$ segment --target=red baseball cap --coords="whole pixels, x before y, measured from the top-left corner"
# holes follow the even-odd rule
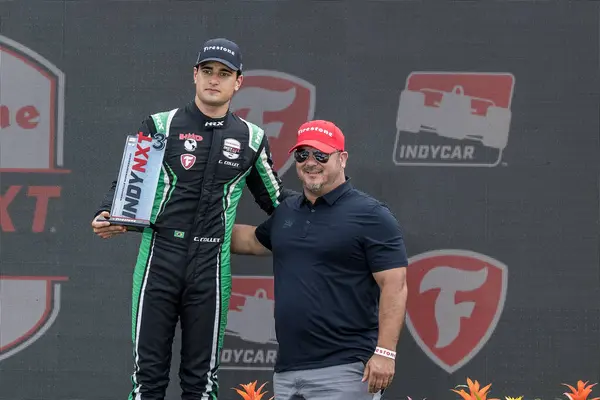
[[[336,151],[344,151],[345,139],[341,130],[332,122],[323,120],[314,120],[304,123],[298,130],[297,142],[289,151],[289,153],[302,146],[309,146],[326,153],[332,153]]]

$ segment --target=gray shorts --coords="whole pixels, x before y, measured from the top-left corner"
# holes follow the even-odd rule
[[[361,362],[316,369],[275,373],[273,377],[275,400],[378,400],[382,398],[380,393],[374,394],[368,392],[368,381],[362,382],[365,365]]]

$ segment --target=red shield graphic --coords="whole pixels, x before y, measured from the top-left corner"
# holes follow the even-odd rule
[[[64,103],[65,81],[64,74],[53,64],[39,54],[19,43],[0,35],[0,56],[2,60],[2,74],[0,74],[0,86],[2,90],[2,97],[0,103],[0,172],[70,172],[60,169],[63,165]]]
[[[187,170],[188,170],[194,165],[196,160],[196,156],[189,154],[182,154],[180,157],[181,163],[183,167]]]
[[[281,177],[293,163],[293,156],[288,153],[295,143],[298,129],[302,123],[312,119],[314,114],[316,90],[314,85],[298,77],[277,71],[263,70],[251,70],[244,73],[244,80],[241,88],[232,99],[231,110],[241,117],[257,125],[263,129],[268,137],[273,160],[274,167]]]
[[[0,361],[17,353],[30,345],[42,336],[51,326],[57,317],[60,309],[60,282],[69,279],[65,277],[44,277],[0,276],[0,304],[2,308],[2,324],[0,324]]]
[[[507,287],[507,267],[499,261],[484,255],[464,250],[436,250],[412,257],[407,272],[407,282],[409,289],[406,323],[415,340],[426,354],[439,366],[451,374],[472,359],[485,344],[492,334],[502,313]]]

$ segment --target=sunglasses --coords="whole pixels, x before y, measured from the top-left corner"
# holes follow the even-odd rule
[[[317,162],[322,163],[327,163],[329,160],[331,155],[336,153],[340,151],[336,151],[331,153],[325,153],[318,150],[311,151],[304,149],[295,150],[294,155],[296,162],[301,163],[305,162],[309,157],[311,153]]]

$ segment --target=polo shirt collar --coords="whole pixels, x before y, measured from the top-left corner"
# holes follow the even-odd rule
[[[340,185],[331,191],[322,196],[318,197],[314,204],[316,204],[322,201],[331,206],[340,198],[346,193],[353,188],[352,184],[349,182],[351,177],[345,176],[345,182]],[[308,200],[303,192],[302,196],[302,200],[301,205],[310,204],[310,201]]]

